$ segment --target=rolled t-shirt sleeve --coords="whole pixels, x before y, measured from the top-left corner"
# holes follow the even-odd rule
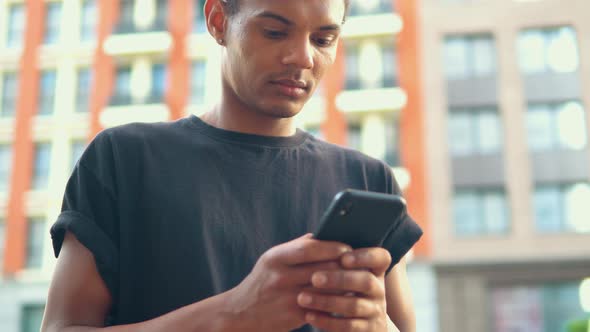
[[[392,257],[392,261],[387,271],[388,272],[406,255],[422,236],[423,232],[419,225],[415,222],[406,210],[397,224],[397,227],[392,228],[383,241],[383,247],[389,251]],[[387,193],[401,196],[402,194],[401,190],[389,166],[385,165],[386,169],[385,173],[386,191]]]
[[[55,256],[58,257],[67,231],[71,232],[77,239],[81,243],[93,254],[98,271],[113,296],[117,293],[118,265],[118,228],[117,201],[114,183],[114,167],[112,150],[107,135],[99,135],[87,148],[74,170],[67,184],[62,206],[62,210],[50,232]]]

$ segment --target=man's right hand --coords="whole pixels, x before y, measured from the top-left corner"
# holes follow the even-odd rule
[[[305,324],[305,313],[297,302],[297,296],[304,289],[310,286],[311,275],[318,270],[324,271],[341,269],[339,262],[341,256],[353,249],[342,243],[314,240],[309,233],[301,237],[286,243],[271,248],[260,257],[250,274],[237,286],[225,294],[226,309],[225,324],[231,331],[288,331],[299,327]]]

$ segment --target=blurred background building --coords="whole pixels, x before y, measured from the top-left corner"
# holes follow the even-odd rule
[[[324,139],[358,149],[391,165],[408,201],[410,212],[427,232],[412,253],[409,269],[420,332],[496,331],[501,332],[562,332],[570,322],[589,318],[590,274],[590,151],[587,143],[590,73],[590,20],[583,20],[590,7],[588,0],[353,0],[337,62],[297,120],[301,127]],[[0,0],[0,289],[0,331],[14,332],[38,330],[55,261],[48,232],[59,213],[66,181],[87,143],[102,129],[134,121],[167,121],[206,111],[220,97],[219,47],[206,31],[202,11],[204,0]]]

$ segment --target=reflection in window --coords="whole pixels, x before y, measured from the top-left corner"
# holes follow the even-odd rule
[[[42,265],[45,234],[45,223],[43,218],[29,218],[27,225],[27,231],[26,256],[25,265],[27,269],[39,269]]]
[[[486,35],[465,35],[461,36],[450,36],[445,39],[444,48],[444,62],[447,80],[463,79],[493,76],[496,69],[496,65],[495,61],[496,55],[495,45],[492,36]]]
[[[529,148],[533,151],[539,151],[557,149],[562,149],[579,150],[585,148],[587,140],[585,112],[581,103],[577,101],[570,101],[568,102],[548,104],[529,104],[526,118],[527,124],[527,135]]]
[[[456,157],[461,156],[493,154],[500,151],[502,142],[502,130],[498,112],[491,108],[475,108],[473,109],[454,109],[450,110],[448,133],[451,154]]]
[[[205,93],[206,71],[206,60],[197,60],[192,64],[191,75],[191,103],[197,105],[201,105],[205,103]]]
[[[205,19],[203,12],[203,11],[205,0],[195,0],[194,2],[193,0],[194,6],[194,16],[193,31],[199,33],[203,33],[207,31]]]
[[[82,41],[92,41],[96,39],[96,32],[98,21],[98,15],[96,3],[96,0],[83,0],[81,10],[81,17],[80,28],[81,26],[80,36]]]
[[[46,5],[45,30],[44,41],[45,44],[54,44],[58,42],[60,34],[60,27],[62,6],[62,2],[47,2]]]
[[[13,3],[8,6],[8,22],[6,38],[6,46],[10,48],[15,47],[20,47],[23,45],[25,22],[25,7],[24,3]]]
[[[4,192],[8,191],[10,184],[12,165],[12,146],[9,144],[0,144],[0,192]]]
[[[18,97],[18,88],[19,80],[17,74],[13,72],[6,72],[2,75],[2,79],[0,93],[0,117],[9,117],[14,116],[16,108],[16,104]]]
[[[590,221],[588,218],[587,207],[590,200],[590,184],[585,182],[570,184],[540,184],[536,186],[533,197],[534,217],[537,230],[543,233],[569,232],[582,233],[586,233],[590,232]]]
[[[521,32],[518,41],[518,48],[521,71],[527,74],[546,72],[565,73],[577,71],[579,64],[579,56],[576,32],[572,27],[566,26],[564,27],[541,29],[528,29]]]
[[[38,115],[47,115],[53,113],[55,96],[56,86],[56,70],[45,70],[41,72],[40,81],[40,87],[38,101]]]
[[[37,143],[35,146],[34,164],[32,182],[32,190],[40,190],[47,189],[49,177],[50,166],[51,148],[51,143]]]
[[[504,234],[508,231],[509,215],[505,194],[503,190],[497,189],[456,189],[453,201],[453,219],[455,234],[459,236],[472,236],[485,235]]]

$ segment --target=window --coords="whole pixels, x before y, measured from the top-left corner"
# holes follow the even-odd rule
[[[491,35],[469,35],[467,36],[450,36],[445,39],[444,50],[444,61],[447,79],[451,80],[493,76],[496,69],[495,58],[496,58],[494,41]]]
[[[155,21],[153,26],[155,30],[162,31],[167,30],[168,7],[167,0],[155,0],[157,1],[156,6],[157,6],[155,15],[156,13]]]
[[[39,101],[38,110],[38,115],[48,115],[53,113],[54,105],[55,94],[56,84],[56,70],[45,70],[41,72],[40,81]]]
[[[122,33],[126,33],[133,32],[135,29],[134,18],[133,20],[134,12],[134,0],[121,0],[119,3],[120,8],[119,13],[119,22],[117,26],[116,31]]]
[[[197,1],[193,1],[194,5],[194,16],[193,31],[199,33],[203,33],[207,31],[205,19],[203,12],[203,11],[205,0],[195,0]]]
[[[367,15],[387,13],[391,13],[393,10],[392,4],[392,0],[351,0],[349,11],[349,16],[363,15]]]
[[[32,183],[32,190],[42,190],[47,188],[48,184],[50,166],[51,148],[50,143],[37,143],[35,146],[35,155],[33,172]]]
[[[587,316],[581,306],[579,292],[580,284],[575,281],[564,281],[538,285],[506,286],[491,288],[491,302],[493,331],[502,332],[526,331],[543,332],[570,331],[565,327],[573,321]]]
[[[579,66],[579,56],[576,32],[572,27],[566,26],[562,27],[543,29],[528,29],[521,32],[518,39],[518,49],[520,68],[523,73],[528,74],[547,72],[564,73],[577,71]]]
[[[22,308],[22,314],[21,327],[20,332],[29,332],[40,331],[41,326],[44,312],[44,305],[38,304],[40,305],[27,305]]]
[[[8,191],[10,184],[12,165],[12,149],[11,145],[7,144],[0,144],[0,191],[4,192]]]
[[[509,213],[504,191],[500,189],[486,189],[459,189],[455,191],[453,202],[453,221],[455,234],[462,237],[484,235],[495,235],[507,233],[509,225]]]
[[[398,75],[397,64],[397,56],[393,49],[393,45],[387,45],[382,48],[383,76],[383,87],[393,87],[398,85],[397,79]]]
[[[481,155],[498,153],[500,151],[502,142],[502,130],[498,112],[492,108],[474,108],[472,109],[454,109],[450,110],[449,121],[449,142],[451,155],[456,157],[480,154]]]
[[[360,124],[352,123],[348,125],[347,135],[347,146],[353,149],[357,150],[361,150],[362,146],[362,129]]]
[[[92,79],[92,71],[88,68],[82,68],[78,70],[77,80],[76,101],[76,112],[85,112],[89,111],[90,104],[89,103],[91,87]]]
[[[526,117],[528,145],[532,151],[540,151],[556,149],[561,149],[580,150],[586,148],[587,140],[585,111],[581,103],[577,101],[548,104],[529,104]]]
[[[345,71],[346,78],[345,89],[350,90],[359,89],[361,84],[360,84],[359,61],[359,51],[357,45],[347,45],[346,47],[345,66],[346,64]]]
[[[152,67],[152,98],[151,98],[153,102],[159,103],[163,102],[165,94],[167,81],[167,70],[165,64],[154,64]]]
[[[28,234],[27,238],[26,255],[26,260],[25,265],[27,269],[37,269],[41,268],[42,264],[44,241],[46,236],[45,227],[45,223],[43,218],[28,218],[27,228]]]
[[[73,170],[85,150],[87,145],[86,140],[80,139],[72,141],[71,152],[71,169]]]
[[[191,104],[201,105],[205,102],[206,63],[204,60],[197,60],[192,64],[191,75]]]
[[[96,0],[83,0],[81,8],[81,20],[80,25],[81,29],[80,33],[80,37],[82,41],[94,41],[96,38],[96,33],[98,21],[98,15],[96,3]]]
[[[389,165],[393,167],[400,165],[399,146],[399,121],[387,123],[385,129],[385,154],[384,161]]]
[[[0,93],[0,117],[9,117],[14,115],[15,113],[18,96],[18,88],[19,80],[17,74],[13,72],[5,72],[2,76],[1,88]]]
[[[112,98],[111,99],[111,105],[127,105],[131,104],[131,92],[130,87],[131,69],[128,65],[126,66],[121,66],[117,68],[116,75],[115,85]]]
[[[52,2],[46,2],[46,12],[44,38],[44,44],[54,44],[59,41],[60,33],[60,23],[61,19],[62,3],[54,1]]]
[[[25,16],[25,7],[24,3],[15,3],[8,6],[8,22],[6,40],[6,46],[10,48],[17,47],[21,47],[23,44],[25,24],[26,17]]]
[[[587,205],[590,200],[590,184],[581,182],[572,184],[538,184],[535,188],[533,199],[534,217],[537,230],[542,233],[552,233],[565,232],[586,233],[590,233],[590,221],[587,217]]]
[[[3,271],[4,256],[6,239],[6,222],[4,218],[0,218],[0,271]]]

